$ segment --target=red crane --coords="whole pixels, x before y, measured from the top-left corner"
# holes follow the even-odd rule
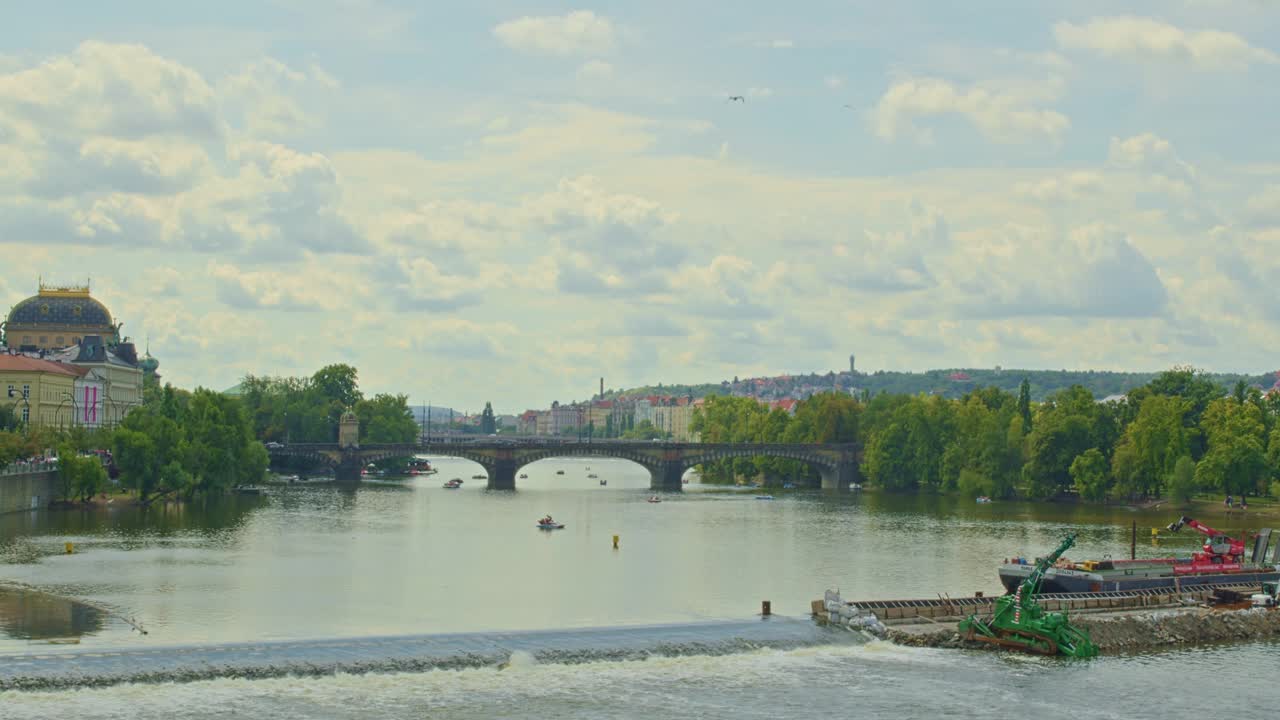
[[[1202,552],[1193,553],[1190,565],[1175,565],[1175,572],[1201,572],[1208,569],[1225,570],[1239,569],[1245,552],[1245,543],[1243,539],[1235,539],[1192,518],[1185,516],[1167,526],[1168,530],[1176,532],[1184,526],[1188,526],[1207,536]]]

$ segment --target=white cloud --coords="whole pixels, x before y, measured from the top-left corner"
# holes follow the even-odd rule
[[[1042,141],[1057,143],[1071,125],[1067,117],[1056,111],[1030,106],[1027,98],[1015,92],[988,89],[976,85],[963,90],[947,81],[935,78],[919,78],[896,81],[882,97],[872,113],[876,134],[884,140],[894,140],[905,131],[916,136],[917,140],[927,141],[931,137],[927,130],[917,129],[913,123],[914,118],[955,114],[966,118],[988,138],[1001,142]]]
[[[277,310],[295,312],[334,311],[360,301],[365,294],[362,288],[352,286],[341,273],[318,267],[307,268],[306,272],[244,271],[233,265],[211,261],[206,268],[207,274],[214,280],[218,299],[227,305],[239,310]]]
[[[140,45],[120,45],[91,41],[79,45],[71,55],[52,58],[36,67],[0,75],[0,107],[17,118],[42,128],[46,133],[63,131],[96,132],[124,139],[136,139],[168,134],[212,139],[223,133],[214,91],[201,75]]]
[[[1038,201],[1052,203],[1078,200],[1085,197],[1095,196],[1104,189],[1104,180],[1101,174],[1091,171],[1075,171],[1058,176],[1045,178],[1035,181],[1019,183],[1015,189],[1018,194]]]
[[[1187,63],[1201,67],[1219,69],[1243,69],[1253,64],[1277,64],[1280,57],[1269,50],[1253,46],[1237,34],[1215,30],[1187,31],[1155,19],[1131,16],[1096,18],[1081,26],[1063,21],[1054,25],[1054,36],[1063,48],[1094,51],[1109,57],[1120,57],[1145,61],[1170,61]]]
[[[950,232],[945,219],[939,211],[914,201],[909,206],[910,220],[907,229],[887,232],[864,231],[862,235],[834,245],[825,263],[815,257],[815,267],[821,267],[825,280],[859,292],[890,293],[927,289],[936,285],[937,280],[929,265],[942,262],[952,249]]]
[[[963,252],[949,263],[949,279],[965,298],[970,310],[982,317],[1052,316],[1077,317],[1152,317],[1164,314],[1170,301],[1165,287],[1152,264],[1122,231],[1096,223],[1062,233],[1011,225],[1001,229],[983,232],[967,239]]]
[[[296,70],[272,58],[263,58],[246,65],[236,74],[219,83],[218,90],[222,114],[253,135],[259,137],[280,137],[301,130],[317,126],[320,122],[316,114],[305,109],[303,97],[328,96],[339,88],[339,82],[319,67],[313,66],[305,71]]]
[[[611,50],[615,42],[615,30],[610,20],[589,10],[577,10],[562,16],[528,16],[502,23],[493,28],[493,35],[509,47],[519,51],[553,55],[602,54]]]
[[[598,82],[610,80],[613,76],[614,72],[614,68],[610,63],[598,60],[590,60],[579,67],[576,73],[577,79],[585,81]]]

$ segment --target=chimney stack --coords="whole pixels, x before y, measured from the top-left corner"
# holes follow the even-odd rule
[[[599,396],[602,401],[604,398],[604,380],[602,376],[600,379],[600,389]]]

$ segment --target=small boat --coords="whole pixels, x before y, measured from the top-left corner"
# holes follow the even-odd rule
[[[521,473],[519,476],[520,479],[527,479],[528,477],[527,473]]]
[[[783,485],[783,489],[795,489],[796,485],[793,483],[788,482]]]
[[[754,499],[761,500],[774,500],[774,497],[771,495],[756,495]]]
[[[443,488],[448,489],[458,489],[462,484],[462,480],[455,478],[444,483]]]
[[[481,480],[486,479],[486,476],[481,474],[475,474],[477,475],[473,475],[471,479],[476,480]]]
[[[562,529],[566,526],[562,523],[555,522],[550,516],[546,516],[537,521],[537,528],[543,530],[553,530]]]
[[[566,471],[562,470],[557,470],[556,473],[558,475],[564,475]]]
[[[976,499],[976,503],[981,504],[986,504],[992,502],[991,498],[987,496],[978,496]]]
[[[603,479],[602,478],[599,482],[600,487],[601,486],[606,486],[607,484],[607,480]]]
[[[649,497],[647,501],[650,503],[658,503],[662,502],[661,498],[655,495]]]
[[[588,478],[590,479],[594,479],[598,478],[598,475],[594,474],[588,474]]]

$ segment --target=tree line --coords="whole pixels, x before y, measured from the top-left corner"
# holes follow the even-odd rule
[[[1071,493],[1090,500],[1172,497],[1184,500],[1201,491],[1245,496],[1272,493],[1280,476],[1280,394],[1264,392],[1239,380],[1229,390],[1210,375],[1190,368],[1178,367],[1159,374],[1116,401],[1098,402],[1084,386],[1071,386],[1034,403],[1026,380],[1016,394],[992,387],[975,389],[955,399],[934,395],[881,394],[860,398],[834,393],[818,394],[797,404],[794,416],[767,408],[749,398],[710,396],[694,417],[694,427],[706,442],[860,442],[863,448],[862,474],[867,483],[896,492],[957,492],[974,496],[1048,498]],[[747,459],[715,463],[703,468],[705,480],[724,482],[740,476],[777,475],[790,478],[811,470],[777,459]]]
[[[407,395],[379,394],[367,399],[359,388],[357,369],[344,363],[324,366],[309,377],[262,377],[249,375],[242,381],[239,399],[244,405],[256,437],[267,442],[294,443],[336,443],[340,417],[350,408],[359,420],[359,439],[367,443],[408,443],[416,441],[420,428],[407,403]]]
[[[348,365],[329,365],[307,378],[245,378],[239,398],[201,388],[191,392],[168,386],[146,386],[143,404],[129,412],[118,427],[91,429],[77,426],[69,429],[32,426],[17,422],[8,406],[0,406],[0,468],[18,459],[42,456],[54,448],[59,458],[59,491],[63,500],[86,499],[106,489],[109,480],[100,460],[84,454],[108,449],[120,485],[136,492],[141,503],[172,495],[185,497],[217,493],[262,480],[270,458],[263,442],[335,442],[338,419],[350,407],[359,419],[361,441],[376,443],[406,443],[416,440],[418,429],[403,395],[379,394],[366,399],[358,388],[356,369]]]

